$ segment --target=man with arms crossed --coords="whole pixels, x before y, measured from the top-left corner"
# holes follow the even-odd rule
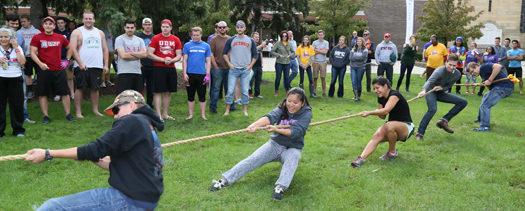
[[[314,49],[315,53],[313,60],[313,64],[312,66],[313,70],[314,84],[314,95],[316,95],[317,86],[317,82],[319,75],[319,71],[321,76],[323,97],[326,97],[325,91],[326,83],[326,69],[327,65],[326,60],[326,56],[328,53],[329,48],[329,44],[328,41],[324,40],[325,33],[323,30],[319,30],[318,33],[318,40],[314,41],[312,45]]]
[[[117,95],[118,95],[125,90],[134,90],[140,93],[143,91],[144,86],[142,78],[139,59],[146,58],[147,54],[144,42],[142,39],[134,35],[135,31],[135,21],[132,17],[125,20],[125,34],[121,35],[116,39],[115,44],[115,48],[117,51],[119,56],[118,61],[119,67],[118,76],[117,91]]]

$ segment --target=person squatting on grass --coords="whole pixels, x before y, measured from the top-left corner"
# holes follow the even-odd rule
[[[461,75],[461,74],[456,68],[459,58],[457,54],[452,54],[448,56],[445,66],[438,67],[432,74],[423,87],[423,90],[418,95],[419,98],[425,96],[428,108],[428,110],[424,116],[418,128],[418,133],[414,136],[418,140],[422,140],[427,127],[430,121],[437,111],[437,101],[453,104],[456,104],[452,109],[437,122],[436,126],[444,130],[449,133],[454,133],[454,131],[448,127],[448,122],[466,107],[468,103],[465,99],[453,94],[447,93],[445,91],[451,88]],[[435,88],[435,91],[426,95],[425,93]]]
[[[491,132],[490,123],[490,116],[491,108],[501,100],[511,95],[514,91],[514,85],[511,81],[507,80],[502,81],[494,83],[492,81],[503,78],[507,78],[507,75],[501,71],[503,66],[498,64],[487,63],[480,65],[474,62],[470,62],[467,66],[469,73],[475,76],[481,76],[484,85],[489,87],[490,91],[485,94],[484,95],[480,105],[478,116],[474,122],[480,122],[480,127],[471,129],[476,131]]]
[[[385,120],[387,114],[388,116],[388,121],[375,132],[371,141],[367,145],[360,156],[359,156],[352,162],[352,166],[359,167],[363,164],[368,156],[375,151],[379,143],[384,142],[389,142],[389,149],[385,154],[379,158],[383,160],[388,160],[398,156],[397,150],[395,147],[397,141],[406,141],[413,133],[415,127],[412,120],[408,104],[405,98],[397,91],[392,89],[389,80],[381,75],[372,80],[374,90],[378,97],[379,109],[372,111],[363,111],[361,115],[362,117],[366,117],[370,115],[376,115]]]
[[[192,41],[185,44],[183,50],[183,76],[185,81],[187,81],[187,94],[188,100],[189,116],[186,120],[192,119],[195,102],[195,93],[196,91],[199,98],[199,104],[201,111],[201,117],[206,120],[205,112],[206,110],[206,84],[210,82],[211,58],[211,51],[209,45],[201,40],[202,34],[202,29],[199,27],[195,27],[191,29]]]
[[[291,89],[288,93],[286,98],[279,104],[277,108],[265,115],[259,120],[248,126],[248,133],[253,133],[257,127],[261,127],[268,126],[267,132],[273,132],[270,140],[245,159],[240,162],[231,169],[223,174],[220,180],[213,180],[213,184],[209,189],[211,192],[219,190],[227,184],[232,184],[243,176],[261,166],[272,161],[281,162],[283,165],[279,179],[275,183],[275,188],[272,197],[274,200],[279,201],[283,198],[283,192],[288,189],[297,168],[302,153],[302,149],[304,145],[304,137],[312,118],[312,112],[304,90],[296,87]],[[290,128],[282,129],[277,129],[273,124],[284,125],[291,125]]]
[[[50,161],[54,158],[66,158],[78,160],[90,160],[103,169],[108,170],[110,174],[108,182],[112,187],[95,189],[86,191],[63,197],[50,199],[36,210],[120,210],[126,208],[132,210],[154,210],[157,206],[164,189],[162,170],[164,163],[161,144],[155,128],[161,132],[164,128],[164,124],[156,112],[148,106],[144,106],[145,100],[141,94],[133,90],[124,90],[105,111],[108,115],[114,115],[115,121],[111,130],[95,141],[80,147],[58,150],[33,149],[28,151],[29,157],[24,161],[30,161],[36,164],[45,161]]]
[[[340,36],[338,44],[334,47],[330,53],[329,58],[332,65],[332,78],[329,90],[328,96],[333,98],[335,90],[335,85],[339,76],[339,85],[337,95],[340,98],[342,98],[344,94],[344,76],[346,72],[346,68],[350,61],[349,57],[350,53],[350,49],[346,45],[346,36]]]

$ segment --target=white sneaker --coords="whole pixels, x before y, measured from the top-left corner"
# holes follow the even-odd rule
[[[108,86],[114,86],[115,84],[110,81],[107,81],[106,84]]]
[[[106,83],[104,82],[102,82],[100,86],[102,88],[106,88]]]
[[[54,98],[54,101],[60,101],[61,98],[60,95],[56,95]]]
[[[237,104],[238,105],[242,105],[242,101],[240,99],[234,102]]]
[[[265,98],[261,95],[256,96],[259,98]]]

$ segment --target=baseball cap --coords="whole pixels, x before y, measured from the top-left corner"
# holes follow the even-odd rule
[[[142,94],[134,90],[125,90],[116,97],[115,100],[112,105],[105,109],[104,112],[109,115],[114,115],[113,111],[112,109],[117,106],[124,103],[131,102],[140,103],[145,104],[145,100]]]
[[[168,19],[165,19],[161,21],[161,26],[163,23],[167,23],[171,26],[172,26],[172,22]]]
[[[224,21],[220,21],[218,24],[218,26],[227,26],[227,23]]]
[[[152,20],[149,18],[145,18],[142,20],[142,24],[144,24],[148,22],[148,23],[152,23]]]
[[[384,36],[385,37],[389,37],[390,39],[391,35],[389,33],[385,33]]]
[[[46,20],[51,20],[54,24],[55,22],[55,21],[52,17],[49,16],[45,17],[42,21],[43,24]]]

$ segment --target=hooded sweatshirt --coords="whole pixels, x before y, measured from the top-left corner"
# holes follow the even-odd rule
[[[311,121],[312,117],[311,107],[305,104],[300,110],[293,114],[288,112],[288,119],[283,119],[282,110],[278,107],[262,117],[268,117],[271,125],[277,124],[280,125],[290,125],[291,135],[289,136],[285,136],[275,132],[270,136],[274,141],[283,146],[290,148],[302,149],[304,145],[304,137]]]
[[[382,62],[387,63],[392,63],[391,58],[390,60],[390,56],[393,52],[395,55],[396,60],[397,62],[398,55],[397,48],[395,44],[391,41],[387,43],[386,43],[383,41],[376,47],[375,52],[375,58],[376,62],[378,65]]]
[[[342,68],[347,66],[350,62],[349,56],[350,54],[350,50],[346,45],[341,48],[337,46],[334,47],[330,53],[329,58],[331,63],[333,67],[338,68]]]
[[[130,203],[137,201],[153,203],[157,203],[164,189],[163,182],[162,168],[164,163],[161,144],[155,128],[162,132],[164,125],[155,111],[148,106],[141,106],[130,114],[122,117],[115,121],[111,130],[107,132],[100,138],[83,146],[77,148],[78,160],[85,160],[96,161],[107,156],[111,156],[111,162],[109,168],[110,175],[108,181],[111,186],[133,200]],[[155,209],[150,207],[142,207],[146,209]]]
[[[25,41],[24,52],[25,56],[28,57],[30,56],[30,45],[32,38],[36,35],[41,33],[41,31],[37,29],[33,26],[31,25],[30,29],[27,29],[23,27],[16,32],[20,33],[23,36]]]
[[[368,53],[368,49],[364,48],[358,48],[356,51],[355,48],[352,48],[349,58],[351,63],[350,64],[352,69],[365,69],[367,63]]]

